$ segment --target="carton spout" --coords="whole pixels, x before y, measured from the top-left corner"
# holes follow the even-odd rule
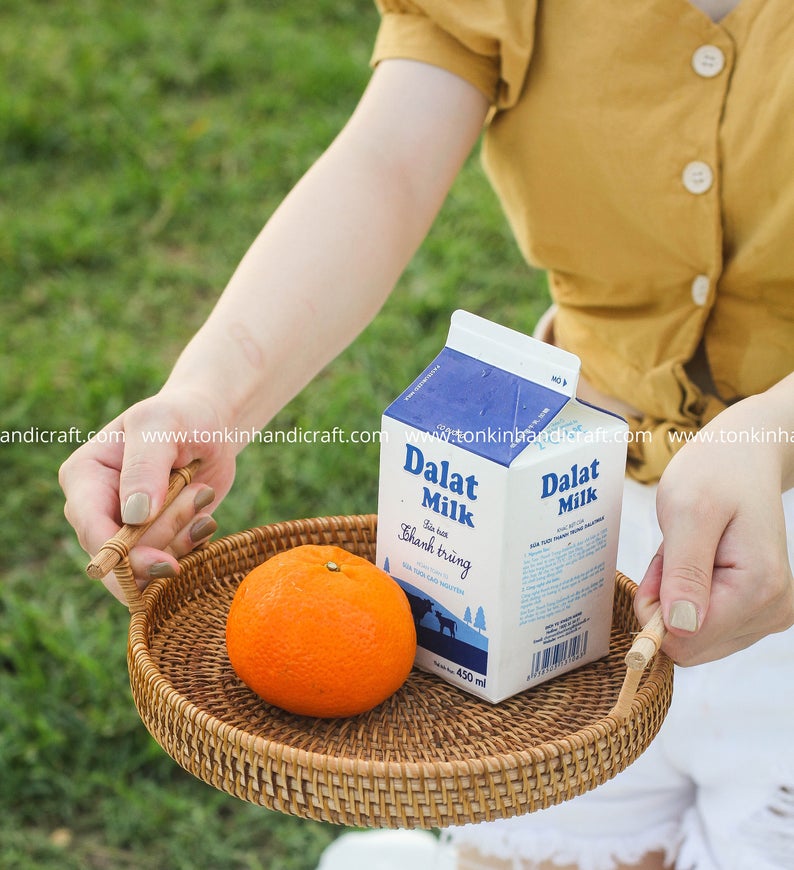
[[[479,349],[476,358],[486,363],[532,381],[570,398],[575,397],[581,363],[577,356],[516,331],[494,323],[464,310],[456,310],[452,315],[447,341],[447,347],[472,355],[472,346]]]

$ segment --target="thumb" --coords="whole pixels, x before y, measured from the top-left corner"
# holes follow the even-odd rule
[[[172,441],[145,437],[148,431],[149,435],[153,430],[143,430],[128,425],[125,429],[125,445],[120,476],[119,489],[122,522],[135,525],[144,523],[156,516],[164,504],[170,475],[178,453],[178,445]]]
[[[722,530],[716,531],[699,524],[693,525],[690,517],[677,516],[664,531],[659,598],[662,605],[665,624],[673,634],[687,635],[696,633],[703,624],[709,605],[715,556]]]

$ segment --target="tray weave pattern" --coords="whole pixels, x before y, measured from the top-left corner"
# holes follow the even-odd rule
[[[179,578],[154,582],[143,594],[143,606],[131,616],[128,657],[132,693],[143,722],[163,749],[188,772],[226,793],[273,810],[315,820],[360,827],[432,828],[516,816],[558,803],[598,786],[631,764],[650,743],[664,719],[672,694],[672,662],[660,652],[648,666],[626,719],[610,715],[626,672],[624,657],[638,628],[632,610],[634,584],[622,575],[617,576],[611,647],[608,656],[493,706],[415,668],[401,690],[371,712],[346,719],[322,720],[288,714],[261,701],[236,677],[225,655],[225,618],[237,585],[248,571],[278,551],[306,543],[333,543],[374,561],[377,517],[365,515],[298,520],[260,527],[219,539],[183,559]]]

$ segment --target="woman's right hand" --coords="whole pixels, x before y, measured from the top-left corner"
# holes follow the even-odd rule
[[[64,512],[85,551],[93,557],[105,541],[114,536],[123,523],[142,524],[162,510],[171,471],[196,459],[202,461],[192,481],[151,526],[130,553],[130,564],[141,589],[154,577],[173,576],[178,572],[177,560],[208,539],[217,528],[211,513],[228,491],[234,478],[237,447],[224,437],[225,425],[204,396],[174,395],[165,391],[135,404],[77,449],[61,466],[59,480],[66,498]],[[113,574],[103,580],[108,589],[121,601],[126,600]]]

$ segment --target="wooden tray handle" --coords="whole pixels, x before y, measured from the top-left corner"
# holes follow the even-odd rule
[[[134,578],[128,559],[129,552],[167,507],[171,504],[178,494],[191,480],[199,465],[199,460],[195,460],[187,465],[172,472],[169,481],[169,485],[163,506],[158,514],[145,523],[138,525],[127,524],[121,527],[117,534],[105,543],[86,567],[86,573],[93,579],[103,579],[110,571],[114,571],[126,598],[131,612],[135,612],[143,608],[142,597]]]
[[[620,719],[628,718],[643,671],[659,649],[666,635],[661,604],[643,628],[635,637],[631,647],[626,655],[625,660],[627,671],[618,699],[610,714]]]

